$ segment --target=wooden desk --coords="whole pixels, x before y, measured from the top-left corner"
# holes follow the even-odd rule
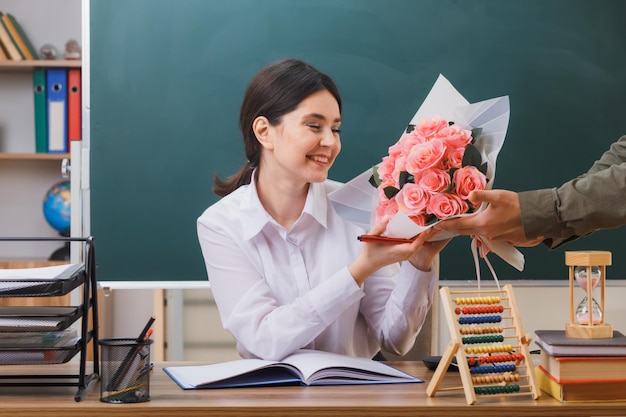
[[[426,383],[358,386],[276,387],[202,390],[183,391],[162,371],[162,367],[182,363],[155,363],[155,368],[151,376],[151,401],[138,404],[107,404],[99,401],[99,383],[92,383],[82,402],[74,402],[75,389],[62,387],[48,388],[12,388],[0,387],[0,416],[21,417],[61,416],[65,417],[164,416],[170,417],[185,416],[266,416],[277,417],[322,416],[363,417],[419,416],[440,417],[445,416],[463,417],[568,416],[626,416],[626,402],[582,403],[561,403],[544,394],[539,400],[533,400],[529,397],[498,398],[481,396],[476,404],[468,406],[462,391],[439,392],[432,399],[426,396],[426,386],[433,373],[425,368],[421,362],[391,362],[394,366],[427,381]],[[460,379],[457,373],[448,373],[440,388],[460,386]],[[0,372],[22,374],[28,367],[2,366]]]

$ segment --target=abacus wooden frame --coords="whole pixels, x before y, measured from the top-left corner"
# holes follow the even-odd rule
[[[459,372],[463,386],[445,389],[451,391],[463,389],[468,405],[476,403],[477,399],[465,350],[461,348],[463,344],[459,325],[452,307],[454,303],[450,294],[466,294],[472,297],[479,297],[492,296],[496,294],[504,294],[508,302],[508,306],[518,348],[525,357],[516,367],[523,369],[523,377],[528,380],[523,391],[515,393],[503,393],[488,395],[489,398],[500,396],[524,396],[531,395],[533,399],[537,399],[541,396],[536,381],[529,350],[530,340],[523,330],[511,285],[505,285],[502,290],[470,291],[459,291],[451,292],[447,286],[439,289],[451,337],[447,347],[428,387],[426,392],[429,397],[435,396],[453,358],[456,357]]]

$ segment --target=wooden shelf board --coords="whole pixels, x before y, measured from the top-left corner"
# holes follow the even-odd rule
[[[59,161],[63,159],[70,159],[70,154],[66,153],[0,153],[0,160],[50,160]]]
[[[79,68],[83,65],[81,60],[25,60],[23,61],[4,61],[0,62],[0,71],[11,71],[20,70],[29,71],[33,69],[42,67],[47,68],[52,67],[75,68]]]

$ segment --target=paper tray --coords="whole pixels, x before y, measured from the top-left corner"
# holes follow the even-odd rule
[[[84,270],[75,271],[69,278],[39,279],[30,278],[18,279],[4,279],[0,281],[0,297],[38,297],[61,296],[67,294],[80,285],[85,281],[85,274]]]
[[[4,306],[0,308],[0,332],[13,332],[54,331],[63,330],[67,328],[79,318],[82,314],[82,309],[79,307],[52,307],[20,306]]]
[[[0,348],[0,365],[20,365],[43,364],[61,364],[67,362],[79,352],[80,348],[80,340],[77,340],[73,345],[69,346],[45,348],[46,349],[38,348],[29,349],[23,348]]]

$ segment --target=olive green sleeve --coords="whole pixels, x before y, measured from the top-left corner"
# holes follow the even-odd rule
[[[586,235],[600,229],[614,228],[626,224],[626,136],[623,136],[593,165],[587,174],[569,181],[558,188],[544,189],[518,193],[525,235],[531,241],[540,237],[545,238],[544,243],[552,249],[580,236]]]

